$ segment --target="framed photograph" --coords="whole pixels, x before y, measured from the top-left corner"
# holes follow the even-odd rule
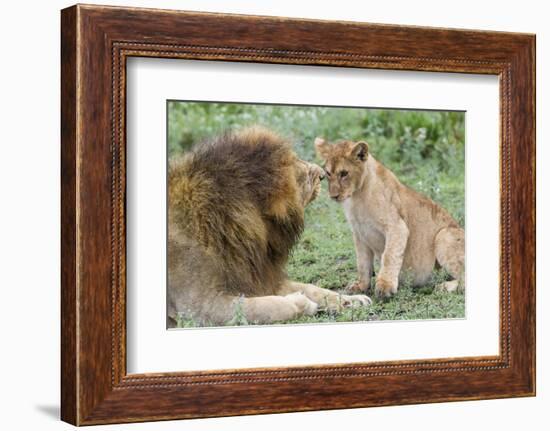
[[[528,396],[535,395],[535,35],[523,34],[81,5],[61,11],[62,131],[62,350],[61,417],[66,422],[82,425]]]

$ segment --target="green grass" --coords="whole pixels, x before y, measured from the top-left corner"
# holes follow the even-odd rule
[[[403,183],[428,196],[448,210],[464,227],[464,114],[457,112],[441,112],[281,106],[169,102],[169,154],[173,155],[189,149],[193,143],[228,129],[237,129],[248,125],[259,124],[273,129],[293,142],[296,153],[303,159],[319,163],[314,154],[313,141],[316,136],[322,136],[330,140],[342,139],[367,140],[372,154],[394,172]],[[306,209],[306,228],[290,259],[287,269],[290,279],[338,291],[342,291],[356,279],[355,254],[350,228],[345,219],[341,206],[329,200],[324,182],[322,194]],[[338,313],[319,313],[314,316],[280,323],[304,323],[461,318],[465,316],[465,293],[450,293],[435,291],[434,286],[445,278],[445,274],[434,271],[431,281],[418,289],[402,282],[396,295],[388,300],[380,300],[369,294],[374,301],[371,307],[357,307]],[[247,325],[246,319],[237,314],[227,325]],[[193,321],[183,320],[177,323],[181,327],[197,326]]]

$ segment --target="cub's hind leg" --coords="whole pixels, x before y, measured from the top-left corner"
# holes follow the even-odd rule
[[[453,291],[464,289],[465,236],[463,229],[456,227],[450,227],[441,230],[436,236],[435,241],[435,253],[437,261],[454,279],[443,283],[436,287],[440,290]]]

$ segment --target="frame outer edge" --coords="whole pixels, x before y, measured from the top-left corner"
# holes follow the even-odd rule
[[[530,167],[529,178],[532,183],[532,190],[528,197],[531,208],[531,215],[530,220],[531,224],[532,250],[531,248],[532,256],[530,274],[532,278],[532,282],[529,287],[530,292],[531,306],[529,323],[530,327],[529,333],[531,345],[531,351],[529,377],[530,377],[529,396],[536,396],[537,387],[536,382],[537,377],[536,368],[537,364],[536,359],[536,346],[537,342],[536,333],[536,225],[536,190],[537,186],[536,173],[536,35],[534,34],[528,39],[526,56],[527,55],[530,74],[526,78],[530,93],[527,100],[531,110],[530,122],[527,126],[529,131],[529,145],[531,149]]]
[[[77,163],[78,81],[78,5],[61,10],[61,174],[61,365],[61,392],[60,419],[76,426],[79,422],[78,359],[78,337],[77,316],[78,312],[77,281],[77,221],[78,207]]]
[[[528,37],[524,54],[526,59],[522,62],[526,68],[525,84],[527,88],[526,103],[528,105],[530,115],[525,116],[529,154],[528,164],[529,174],[527,177],[530,187],[529,194],[526,199],[530,212],[529,220],[530,224],[527,236],[532,242],[528,247],[527,253],[530,255],[527,261],[530,282],[527,289],[530,308],[528,311],[528,333],[530,348],[526,350],[529,352],[528,367],[528,386],[527,395],[536,397],[536,274],[536,154],[536,35],[533,34]]]
[[[315,410],[385,405],[394,403],[373,402],[317,404],[333,394],[326,394],[326,388],[311,379],[308,387],[317,391],[313,399],[292,409],[285,405],[259,407],[252,402],[234,406],[223,403],[202,414],[201,393],[206,400],[205,386],[197,385],[190,388],[122,388],[117,378],[106,377],[107,357],[114,368],[112,355],[94,347],[107,347],[106,335],[113,322],[103,318],[96,327],[93,314],[99,305],[101,314],[112,304],[106,296],[103,284],[95,284],[96,279],[86,272],[94,265],[102,270],[108,261],[103,258],[90,263],[87,258],[94,257],[95,243],[88,238],[91,229],[88,218],[96,212],[88,202],[94,182],[103,177],[91,175],[90,163],[95,162],[105,171],[105,159],[97,156],[97,151],[105,151],[103,131],[95,132],[88,122],[96,121],[88,110],[104,119],[108,109],[101,87],[93,87],[94,83],[85,79],[90,73],[99,71],[98,80],[106,79],[107,65],[90,62],[89,43],[106,59],[106,50],[112,42],[132,31],[121,23],[132,17],[154,11],[143,9],[113,8],[105,19],[102,7],[77,5],[62,11],[62,65],[61,123],[62,181],[62,256],[62,324],[61,328],[62,348],[61,378],[62,382],[62,419],[74,425],[128,422],[151,420]],[[509,371],[516,374],[499,372],[494,376],[505,377],[514,385],[507,392],[488,382],[487,373],[480,373],[478,385],[486,394],[459,393],[440,398],[404,397],[398,404],[405,404],[532,395],[534,390],[534,296],[527,298],[534,291],[534,260],[521,265],[528,273],[524,282],[533,281],[514,299],[528,306],[523,313],[527,319],[515,330],[516,349],[519,344],[529,351],[514,356],[515,367]],[[530,213],[522,234],[532,234],[535,228],[534,199],[534,106],[534,81],[517,87],[526,109],[533,117],[521,123],[520,127],[531,127],[529,135],[521,140],[526,147],[517,163],[533,169],[517,183],[525,185],[525,190],[517,195],[519,204]],[[505,41],[501,52],[509,59],[516,59],[515,66],[524,73],[523,79],[534,78],[534,37],[502,34]],[[282,391],[291,385],[251,382],[236,382],[211,390],[211,394],[225,395],[256,388],[269,392],[271,388]],[[147,414],[147,397],[154,397],[176,409],[176,413],[168,415]],[[519,248],[526,252],[525,259],[535,258],[534,239]],[[416,71],[424,67],[426,58],[421,58],[409,68]],[[274,62],[294,63],[293,59],[267,55]],[[263,17],[267,20],[280,19],[288,23],[301,24],[301,20]],[[97,142],[91,138],[99,139],[103,146],[91,149],[87,142]],[[192,22],[196,15],[173,11]],[[356,396],[345,381],[348,400]],[[395,68],[402,61],[393,59],[389,69]],[[226,49],[239,50],[234,40]],[[190,35],[190,40],[202,42],[201,37]],[[223,58],[216,52],[207,59]],[[512,107],[515,112],[519,102],[513,99]],[[98,288],[91,295],[90,284]],[[184,37],[180,33],[172,36],[176,39]],[[152,23],[141,20],[142,27]],[[484,59],[476,62],[480,69]],[[338,62],[328,58],[329,65]],[[240,55],[228,61],[238,61]],[[512,173],[512,185],[517,177]],[[526,335],[521,342],[520,333]],[[243,60],[248,61],[243,50]],[[101,208],[100,216],[107,210]],[[234,15],[229,21],[238,20]],[[529,64],[521,65],[521,59]],[[447,69],[438,63],[438,68]],[[478,51],[475,58],[481,58]]]
[[[534,284],[532,293],[533,309],[531,322],[532,326],[533,353],[532,362],[532,369],[531,374],[533,383],[532,388],[532,395],[536,396],[537,389],[536,356],[536,279],[536,243],[537,239],[536,232],[536,190],[537,186],[536,173],[536,154],[537,150],[536,141],[536,58],[536,35],[533,35],[530,44],[530,56],[532,60],[532,75],[531,77],[533,85],[531,101],[533,118],[532,137],[533,153],[531,162],[532,166],[533,190],[531,198],[533,205],[532,213],[533,233],[534,242],[533,246],[534,250],[534,254],[532,274]]]
[[[530,34],[516,51],[511,64],[512,82],[512,95],[513,103],[511,116],[512,154],[511,180],[512,194],[512,225],[517,239],[512,239],[511,257],[512,261],[512,280],[513,292],[512,313],[515,317],[516,323],[513,328],[513,341],[516,345],[512,350],[512,361],[516,375],[516,381],[523,396],[536,396],[536,212],[536,143],[535,128],[536,118],[535,114],[536,86],[535,76],[536,70],[535,36]]]

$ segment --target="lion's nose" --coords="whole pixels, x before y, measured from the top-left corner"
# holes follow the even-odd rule
[[[319,166],[315,164],[311,163],[310,166],[310,172],[314,174],[314,175],[317,174],[320,179],[323,179],[325,175],[325,173],[323,169]]]
[[[340,196],[340,194],[331,194],[330,197],[335,200],[339,200]]]

